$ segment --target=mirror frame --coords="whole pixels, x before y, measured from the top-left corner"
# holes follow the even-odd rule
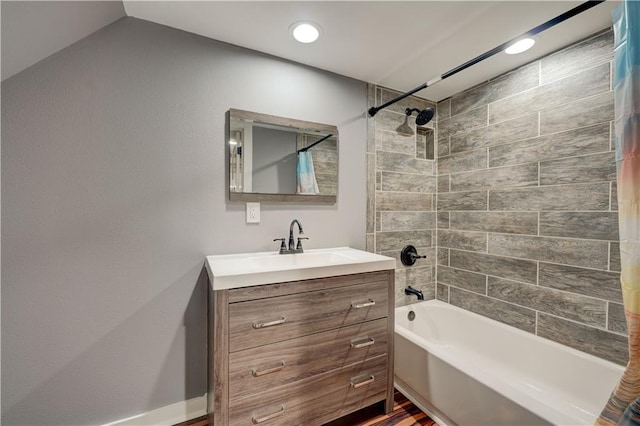
[[[232,192],[230,188],[230,153],[228,148],[229,144],[231,118],[260,123],[310,131],[324,133],[330,133],[337,136],[338,163],[339,166],[339,138],[338,129],[336,126],[265,114],[235,109],[230,108],[226,116],[225,150],[226,189],[229,195],[229,201],[234,202],[284,202],[307,203],[335,204],[337,200],[337,195],[312,195],[290,194],[256,193]],[[339,172],[336,180],[339,182]]]

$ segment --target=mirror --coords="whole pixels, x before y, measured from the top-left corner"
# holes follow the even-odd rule
[[[325,203],[335,203],[337,195],[338,173],[338,128],[334,126],[246,111],[230,109],[227,120],[228,126],[228,145],[229,201],[279,201]]]

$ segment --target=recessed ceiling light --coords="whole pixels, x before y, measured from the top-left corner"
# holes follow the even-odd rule
[[[531,48],[535,44],[535,40],[531,38],[525,38],[520,40],[519,40],[514,43],[505,49],[505,53],[512,55],[513,54],[518,54],[523,52]]]
[[[305,43],[311,43],[315,42],[318,38],[320,34],[320,28],[317,24],[306,21],[307,22],[296,22],[290,26],[290,31],[292,35],[298,42]]]

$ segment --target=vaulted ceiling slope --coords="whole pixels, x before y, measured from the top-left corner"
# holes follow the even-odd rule
[[[1,78],[4,80],[124,16],[125,11],[121,1],[4,1],[0,3],[1,21]]]
[[[283,58],[361,80],[404,91],[411,89],[481,54],[582,3],[577,1],[285,1],[123,1],[32,2],[2,2],[2,80],[124,15],[132,16]],[[512,56],[501,53],[416,94],[431,100],[438,101],[561,48],[611,26],[611,9],[620,2],[609,0],[537,36],[537,42],[533,49],[523,54]],[[317,42],[307,45],[299,44],[291,38],[288,29],[293,22],[309,20],[321,25],[322,35]]]

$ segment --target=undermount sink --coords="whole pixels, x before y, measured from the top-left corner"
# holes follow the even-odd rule
[[[395,268],[396,259],[347,247],[326,249],[314,249],[308,250],[303,253],[281,255],[277,252],[265,252],[207,256],[207,270],[214,290],[217,290],[283,282],[376,271]]]

